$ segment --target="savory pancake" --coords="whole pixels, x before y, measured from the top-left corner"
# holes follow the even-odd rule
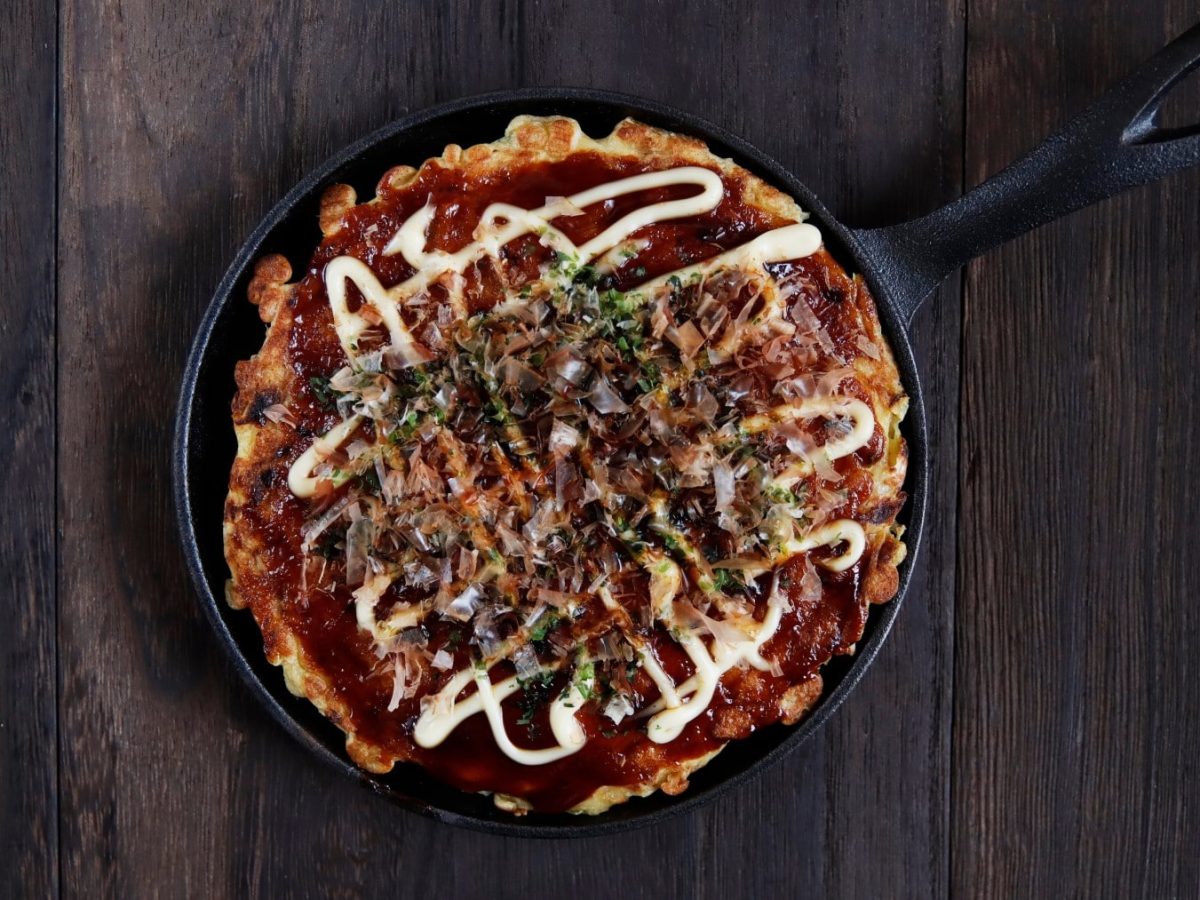
[[[908,404],[867,287],[843,271],[795,201],[693,140],[626,119],[605,139],[590,139],[572,119],[518,117],[500,140],[386,172],[368,203],[343,184],[326,191],[319,217],[323,238],[299,280],[279,255],[260,260],[249,293],[269,327],[260,353],[238,365],[233,417],[239,445],[224,516],[230,604],[250,608],[291,691],[308,698],[345,733],[349,757],[373,773],[407,761],[464,790],[489,793],[508,811],[599,812],[634,795],[685,790],[688,776],[728,743],[769,725],[799,721],[822,694],[821,668],[833,655],[853,653],[872,605],[897,591],[906,450],[899,426]]]

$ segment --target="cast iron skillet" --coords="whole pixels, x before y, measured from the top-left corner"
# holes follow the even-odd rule
[[[697,806],[777,761],[820,727],[855,685],[875,657],[900,608],[917,558],[926,508],[928,459],[924,402],[906,326],[919,305],[947,275],[972,258],[1039,225],[1122,190],[1200,162],[1200,127],[1171,131],[1155,127],[1155,116],[1167,91],[1200,63],[1200,26],[1196,26],[1150,59],[1064,128],[1023,159],[949,205],[922,218],[889,228],[858,230],[845,227],[787,170],[745,141],[697,117],[641,98],[581,89],[531,89],[503,92],[453,102],[405,117],[353,145],[307,176],[272,210],[244,244],[218,288],[196,336],[184,373],[173,448],[174,490],[183,548],[207,617],[251,692],[289,733],[328,764],[409,809],[449,823],[502,834],[550,837],[595,835],[647,824]],[[835,659],[825,670],[826,694],[812,714],[797,727],[774,726],[731,746],[693,777],[690,789],[678,798],[660,794],[632,801],[597,817],[533,815],[517,819],[496,810],[487,797],[464,793],[433,780],[417,767],[402,765],[386,776],[370,775],[353,766],[345,755],[343,734],[306,702],[287,692],[280,671],[265,661],[261,636],[248,613],[230,611],[223,599],[228,572],[222,552],[222,509],[235,447],[229,415],[235,362],[255,353],[262,342],[263,326],[245,296],[254,261],[266,253],[282,253],[302,272],[320,236],[317,225],[319,194],[330,183],[347,182],[369,199],[381,174],[396,163],[418,164],[453,142],[464,146],[496,139],[510,119],[520,113],[574,116],[590,135],[605,135],[625,116],[704,140],[717,154],[727,156],[796,198],[823,232],[827,246],[848,269],[866,275],[912,405],[904,428],[911,452],[904,520],[909,548],[896,599],[873,611],[855,657]]]

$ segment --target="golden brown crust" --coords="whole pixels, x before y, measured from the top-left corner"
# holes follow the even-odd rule
[[[788,725],[794,725],[804,717],[815,706],[821,695],[823,688],[823,679],[819,673],[812,676],[808,681],[793,686],[786,691],[780,705],[783,712],[783,724]]]
[[[231,607],[249,606],[263,634],[267,659],[282,668],[289,690],[312,701],[323,714],[347,732],[347,752],[357,765],[371,772],[389,772],[399,757],[358,736],[350,707],[289,626],[282,607],[295,599],[273,593],[269,573],[263,570],[263,537],[243,522],[246,511],[257,506],[262,482],[297,440],[287,423],[271,420],[264,412],[275,404],[290,405],[300,391],[298,377],[288,360],[288,341],[294,325],[288,302],[295,290],[290,264],[280,255],[259,260],[249,287],[250,298],[269,327],[260,353],[236,367],[237,394],[232,406],[238,449],[231,475],[224,525],[225,551],[233,575],[227,594]],[[420,170],[400,165],[383,174],[379,189],[400,190],[428,167],[458,168],[476,180],[567,157],[580,151],[653,160],[660,167],[694,164],[716,169],[741,191],[744,203],[794,222],[804,217],[794,200],[727,160],[716,158],[702,142],[626,119],[606,138],[595,140],[583,134],[573,119],[520,116],[511,123],[503,140],[464,149],[450,144],[440,157],[426,161]],[[901,505],[906,450],[898,427],[908,405],[871,299],[861,279],[854,279],[849,293],[862,334],[878,356],[858,355],[852,363],[883,433],[887,449],[865,505],[867,542],[863,595],[870,604],[884,602],[896,594],[904,548],[894,519]],[[686,789],[688,776],[718,753],[720,748],[697,758],[671,761],[667,755],[641,761],[658,767],[641,784],[604,786],[573,808],[575,812],[596,813],[626,799],[662,790],[670,795]],[[319,224],[324,235],[335,235],[358,201],[353,188],[336,184],[322,195]],[[788,689],[779,704],[783,722],[795,724],[815,705],[821,695],[822,679],[818,674]],[[736,709],[723,710],[715,732],[723,741],[745,737],[753,728],[748,716]],[[497,804],[518,814],[528,808],[521,798],[497,795]],[[727,675],[752,684],[757,672]],[[638,751],[653,756],[657,744]]]
[[[357,194],[351,186],[343,184],[334,184],[324,191],[320,200],[319,219],[319,225],[322,232],[326,237],[336,233],[343,217],[357,202]]]
[[[287,283],[292,274],[291,266],[285,257],[276,254],[264,257],[256,263],[254,273],[248,288],[248,295],[251,302],[258,307],[260,316],[264,322],[270,323],[291,294],[291,288]]]

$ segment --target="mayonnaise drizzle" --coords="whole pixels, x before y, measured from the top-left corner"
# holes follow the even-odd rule
[[[352,361],[356,358],[357,340],[370,324],[360,314],[350,312],[346,300],[347,296],[346,281],[353,282],[367,303],[376,309],[388,330],[391,347],[410,358],[419,357],[422,353],[401,317],[399,307],[393,298],[390,290],[384,289],[370,268],[356,257],[340,256],[329,262],[324,271],[325,283],[337,334],[348,359]]]
[[[551,704],[549,715],[551,731],[558,746],[535,750],[517,747],[508,736],[503,719],[501,702],[522,687],[520,679],[515,675],[496,683],[491,682],[489,666],[478,666],[458,671],[441,690],[426,702],[414,728],[413,738],[420,747],[431,748],[440,745],[461,722],[481,711],[485,713],[495,741],[505,755],[522,765],[542,765],[578,752],[587,742],[586,734],[576,717],[576,711],[586,702],[585,695],[592,692],[594,677],[572,681]],[[455,699],[474,680],[476,691],[462,700]]]
[[[565,204],[554,200],[532,211],[497,202],[486,208],[475,231],[475,240],[454,253],[426,248],[428,229],[437,211],[431,200],[406,220],[382,251],[384,255],[400,254],[416,270],[411,277],[389,289],[384,289],[364,263],[351,257],[337,257],[327,265],[324,275],[338,337],[348,358],[355,359],[357,339],[369,325],[363,317],[347,309],[345,281],[351,280],[387,325],[392,346],[403,353],[416,345],[400,315],[400,302],[421,292],[447,274],[459,275],[483,256],[497,257],[502,246],[526,233],[538,231],[544,244],[576,257],[582,265],[616,246],[639,229],[658,222],[701,214],[716,208],[725,192],[720,176],[707,168],[688,166],[629,177],[593,187],[567,198],[567,203],[579,209],[637,191],[677,185],[695,185],[702,191],[688,198],[660,202],[634,210],[579,247],[549,221],[562,213]]]
[[[682,268],[655,278],[631,290],[650,293],[666,285],[670,279],[675,278],[685,281],[695,275],[706,275],[722,269],[759,267],[768,263],[804,258],[814,253],[822,244],[821,232],[816,227],[806,223],[795,223],[766,232],[746,243],[696,264]]]
[[[775,603],[769,604],[767,614],[762,623],[744,640],[730,642],[713,638],[711,652],[697,636],[685,630],[674,614],[672,604],[668,601],[656,607],[671,610],[659,618],[672,632],[693,663],[696,671],[691,677],[642,711],[641,715],[650,715],[646,734],[655,743],[669,743],[678,737],[686,725],[707,710],[721,677],[733,667],[745,663],[763,671],[770,670],[770,663],[761,656],[760,649],[776,632],[782,619],[783,605]],[[865,548],[865,535],[861,526],[852,520],[843,519],[814,530],[802,539],[790,542],[780,561],[800,552],[845,541],[849,546],[840,556],[818,563],[833,571],[843,571],[859,560]]]
[[[340,445],[352,434],[363,418],[359,414],[354,414],[314,441],[312,445],[298,457],[289,469],[288,480],[289,488],[294,495],[301,498],[308,498],[315,494],[319,479],[313,475],[313,469],[335,452]]]
[[[395,575],[391,571],[369,575],[361,587],[352,592],[355,603],[356,623],[360,629],[370,634],[377,644],[386,644],[394,639],[403,631],[419,624],[428,611],[423,603],[398,604],[382,623],[378,621],[375,610],[377,602],[394,580]]]
[[[874,433],[876,419],[870,407],[862,401],[848,397],[835,396],[809,398],[797,404],[787,404],[779,406],[765,413],[744,418],[739,425],[741,429],[752,434],[768,430],[783,422],[801,419],[824,418],[845,418],[850,420],[851,426],[845,434],[827,442],[821,447],[813,449],[810,453],[823,453],[830,462],[854,453],[868,443]],[[810,459],[805,469],[811,469]]]
[[[823,546],[830,546],[845,542],[847,547],[839,556],[820,561],[822,566],[834,572],[844,572],[858,562],[864,552],[866,544],[865,531],[859,523],[848,519],[840,519],[811,530],[804,538],[787,541],[781,553],[781,561],[797,554]]]
[[[365,262],[345,255],[328,262],[323,274],[338,339],[352,365],[357,355],[357,342],[371,323],[348,306],[347,282],[353,283],[387,329],[391,353],[407,365],[428,361],[433,355],[416,341],[401,317],[401,303],[439,282],[445,285],[455,314],[466,316],[461,292],[463,271],[485,256],[497,258],[506,243],[534,231],[544,245],[570,255],[580,265],[611,257],[637,230],[659,222],[706,213],[718,207],[725,191],[720,176],[707,168],[688,166],[615,180],[529,210],[497,202],[486,208],[470,243],[454,253],[427,248],[428,231],[437,210],[431,199],[402,224],[382,252],[385,256],[399,253],[415,271],[407,280],[385,289]],[[652,582],[656,583],[655,617],[673,632],[694,666],[694,674],[677,686],[662,666],[651,645],[630,634],[645,670],[658,689],[661,697],[638,715],[649,716],[648,736],[657,743],[671,742],[708,707],[722,675],[739,664],[770,669],[759,649],[778,631],[784,605],[771,603],[764,621],[731,622],[748,634],[744,641],[712,640],[711,647],[677,621],[673,603],[683,584],[682,572],[674,561],[655,555]],[[535,750],[516,746],[505,731],[501,703],[523,686],[516,675],[492,683],[490,672],[499,660],[457,671],[437,694],[425,699],[412,736],[424,748],[438,747],[466,718],[484,712],[496,743],[507,756],[522,765],[542,765],[578,752],[588,741],[576,713],[592,690],[590,682],[571,680],[550,707],[550,726],[557,746]],[[775,229],[709,259],[650,280],[630,290],[649,294],[664,287],[672,278],[687,279],[734,267],[749,268],[809,256],[821,247],[821,233],[812,225],[797,223]],[[763,431],[783,421],[824,416],[849,417],[851,430],[820,448],[833,460],[854,452],[870,439],[876,422],[869,406],[853,398],[810,398],[797,406],[784,406],[742,421],[743,430]],[[553,219],[629,193],[676,185],[693,185],[701,191],[690,197],[656,203],[634,210],[579,247],[551,223]],[[866,548],[863,527],[850,520],[838,520],[786,543],[774,564],[815,547],[846,543],[844,552],[819,564],[833,571],[843,571],[857,562]],[[319,482],[313,471],[353,434],[363,418],[356,413],[316,440],[289,468],[288,486],[298,498],[313,497]],[[375,621],[373,590],[362,590],[355,607],[359,625],[377,638],[391,634],[424,611],[422,607],[406,609],[383,624]],[[463,699],[456,699],[474,681],[475,691]],[[796,479],[780,474],[779,483]],[[503,314],[509,303],[493,312]]]
[[[693,664],[695,673],[679,685],[662,669],[649,644],[639,650],[643,667],[659,689],[660,699],[640,713],[650,716],[646,733],[655,743],[668,743],[676,739],[684,728],[707,709],[723,674],[743,662],[766,672],[771,664],[760,655],[760,648],[775,634],[782,619],[783,605],[770,604],[765,618],[744,641],[727,642],[713,638],[711,651],[699,637],[683,629],[673,610],[673,600],[684,582],[677,563],[657,556],[652,562],[652,578],[661,576],[671,592],[655,604],[656,618],[671,630]],[[497,745],[506,756],[523,765],[542,765],[579,752],[588,740],[575,715],[593,686],[588,682],[571,681],[550,706],[550,728],[558,744],[554,747],[533,750],[515,746],[504,727],[501,703],[522,687],[517,675],[492,684],[489,666],[477,666],[458,671],[436,695],[426,700],[413,732],[415,743],[426,748],[438,747],[466,718],[484,711]],[[816,530],[795,543],[794,553],[844,541],[849,545],[843,554],[819,564],[834,571],[842,571],[858,561],[866,545],[862,527],[851,520],[839,520]],[[455,698],[474,680],[476,691],[460,701]]]
[[[400,254],[416,271],[406,281],[385,289],[370,268],[357,257],[338,256],[327,264],[323,275],[337,336],[349,361],[357,359],[357,341],[369,326],[367,319],[348,308],[347,282],[353,282],[366,302],[376,310],[388,332],[392,354],[408,365],[427,361],[433,356],[415,340],[400,314],[401,301],[420,293],[444,275],[459,276],[482,256],[497,257],[505,243],[532,231],[539,231],[542,242],[587,263],[621,245],[637,230],[660,221],[702,214],[718,207],[725,190],[719,174],[703,167],[687,166],[628,177],[596,186],[568,197],[552,200],[533,211],[498,202],[487,207],[475,232],[475,240],[454,253],[427,249],[427,234],[437,210],[431,199],[403,223],[383,250],[384,255]],[[803,258],[817,251],[822,243],[819,230],[812,225],[797,223],[769,231],[738,247],[701,262],[652,279],[632,290],[649,293],[664,286],[672,277],[684,279],[729,267],[760,266],[769,262]],[[691,197],[655,203],[632,211],[579,247],[549,222],[564,213],[641,190],[689,184],[702,189]],[[296,496],[306,498],[315,494],[317,482],[311,471],[351,434],[360,417],[353,416],[316,441],[289,469],[289,486]],[[458,278],[449,294],[459,316],[464,315]]]

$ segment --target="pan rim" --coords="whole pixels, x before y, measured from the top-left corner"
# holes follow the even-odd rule
[[[628,831],[696,809],[757,776],[789,754],[820,729],[864,677],[885,642],[904,601],[919,554],[927,499],[928,469],[926,423],[922,391],[907,329],[887,284],[880,284],[853,231],[842,225],[794,175],[757,147],[707,120],[662,103],[627,94],[572,87],[536,87],[485,93],[435,105],[396,119],[346,147],[309,171],[271,208],[242,243],[218,285],[197,328],[184,368],[175,420],[171,459],[176,522],[189,573],[206,617],[227,657],[254,697],[289,735],[329,766],[402,807],[447,824],[493,834],[545,838],[589,837]],[[640,112],[675,123],[686,133],[694,134],[796,198],[821,226],[835,235],[871,288],[911,406],[903,428],[909,451],[909,472],[905,482],[908,554],[901,566],[898,593],[889,603],[871,609],[867,634],[848,668],[807,719],[790,728],[790,732],[747,764],[710,784],[692,788],[663,805],[640,812],[628,805],[621,817],[578,816],[549,825],[534,816],[493,819],[449,809],[395,791],[332,750],[282,705],[276,694],[288,694],[281,675],[272,687],[255,671],[224,615],[222,590],[215,590],[200,551],[190,486],[193,419],[198,391],[216,325],[234,301],[235,287],[258,256],[264,243],[299,203],[327,185],[336,173],[379,145],[441,119],[494,105],[549,103],[560,101]]]

